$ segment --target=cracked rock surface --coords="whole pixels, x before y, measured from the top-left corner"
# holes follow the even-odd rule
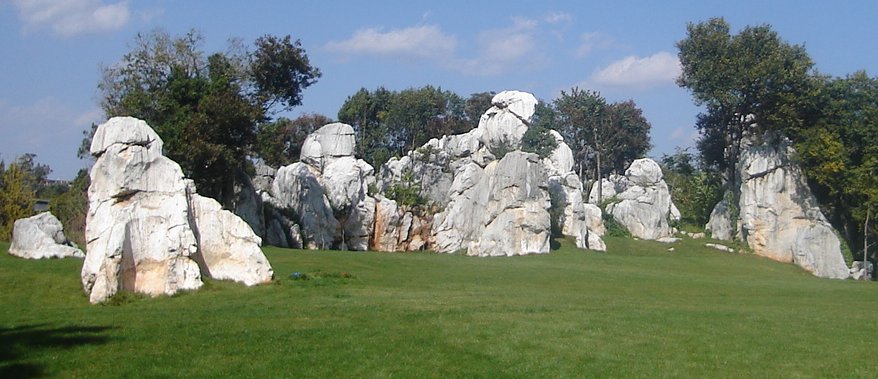
[[[782,262],[793,263],[820,277],[843,279],[850,275],[841,251],[841,245],[836,233],[821,211],[805,180],[802,170],[789,159],[794,153],[789,140],[767,133],[758,139],[752,137],[742,142],[741,156],[738,162],[736,183],[741,184],[713,209],[707,228],[716,239],[737,239],[746,243],[757,254]],[[737,218],[729,204],[737,198]]]
[[[88,190],[89,209],[86,222],[87,251],[81,274],[82,285],[92,303],[103,302],[120,291],[137,292],[155,296],[200,288],[202,274],[211,275],[207,267],[202,273],[197,259],[212,263],[224,261],[226,256],[240,253],[245,247],[251,258],[261,242],[249,226],[231,213],[223,214],[210,204],[206,205],[194,191],[189,191],[180,166],[162,155],[162,140],[144,121],[129,117],[115,117],[97,128],[90,151],[97,159],[90,172],[91,184]],[[247,283],[262,282],[271,280],[271,268],[259,250],[260,257],[240,261],[239,272],[247,272],[253,268],[248,265],[261,265],[262,276],[258,280],[244,279],[232,270],[222,277]],[[223,241],[235,246],[234,252],[208,248],[200,250],[196,230],[203,236],[220,234],[229,237]],[[214,227],[230,227],[235,230],[208,230]],[[217,222],[209,221],[211,217],[221,217]],[[194,206],[199,212],[191,214]],[[210,209],[209,215],[201,210]]]
[[[669,188],[664,180],[661,168],[655,161],[647,158],[642,158],[631,163],[624,176],[615,175],[594,184],[590,193],[589,200],[594,204],[598,203],[597,192],[600,185],[602,202],[608,202],[605,211],[612,215],[614,219],[625,227],[636,238],[651,240],[673,236],[673,231],[670,225],[670,220],[679,220],[680,216],[679,212],[671,199]]]

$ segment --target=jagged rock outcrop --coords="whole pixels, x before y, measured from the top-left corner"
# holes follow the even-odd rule
[[[301,228],[303,247],[310,249],[330,249],[336,246],[334,242],[339,228],[339,223],[333,214],[326,191],[318,178],[319,170],[302,162],[297,162],[290,165],[282,167],[278,170],[272,186],[272,194],[275,200],[275,206],[280,209],[289,210],[295,215],[297,223]]]
[[[12,239],[8,254],[27,259],[62,258],[70,257],[85,258],[84,253],[65,237],[63,230],[63,226],[59,220],[49,212],[44,212],[37,215],[14,221]]]
[[[559,133],[551,132],[559,147],[546,159],[518,151],[538,101],[530,94],[509,90],[495,96],[492,107],[481,117],[479,127],[466,133],[433,139],[403,157],[390,159],[383,167],[378,178],[374,178],[373,167],[353,156],[355,140],[351,126],[337,123],[325,126],[306,138],[300,162],[278,169],[269,192],[261,194],[270,207],[301,227],[302,239],[306,248],[397,251],[429,249],[444,252],[466,250],[473,255],[515,255],[547,252],[553,224],[557,226],[557,233],[574,237],[578,246],[601,250],[605,249],[601,238],[603,226],[599,208],[583,203],[581,183],[572,169],[573,155]],[[384,196],[398,188],[416,186],[429,205],[405,208]],[[284,230],[273,221],[265,220],[266,234],[272,235]],[[368,190],[373,184],[378,193],[370,194]]]
[[[643,239],[654,240],[673,235],[673,230],[670,224],[670,220],[679,220],[680,216],[679,212],[671,199],[669,188],[663,178],[661,167],[653,160],[646,158],[642,158],[631,163],[624,176],[615,175],[594,184],[589,196],[589,201],[595,205],[598,201],[598,186],[601,186],[601,197],[603,202],[608,202],[605,209],[614,219],[628,230],[634,237]]]
[[[767,134],[759,138],[751,137],[743,141],[737,168],[735,193],[726,194],[725,199],[735,199],[737,207],[730,206],[729,200],[717,204],[706,227],[711,233],[713,238],[724,239],[735,238],[745,242],[757,254],[782,262],[794,263],[819,277],[842,279],[849,277],[849,271],[841,252],[841,245],[836,233],[820,210],[816,200],[808,187],[801,169],[789,159],[794,153],[788,139]]]
[[[197,261],[199,252],[198,241],[194,232],[194,217],[189,213],[193,205],[180,165],[162,155],[162,140],[144,121],[128,117],[116,117],[99,126],[95,133],[90,150],[96,161],[90,172],[91,184],[88,190],[89,208],[86,223],[87,252],[81,275],[83,287],[92,303],[102,302],[120,291],[132,291],[151,295],[170,294],[202,287],[201,272]],[[204,262],[212,262],[209,249],[201,252]],[[201,234],[213,233],[202,226]],[[258,261],[266,263],[263,255]],[[245,266],[242,271],[249,271],[250,267]],[[258,248],[258,241],[251,242]],[[236,276],[232,280],[241,281]]]

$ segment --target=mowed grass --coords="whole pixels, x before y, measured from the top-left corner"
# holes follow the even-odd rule
[[[0,377],[58,376],[63,377],[455,377],[875,377],[878,289],[876,283],[817,279],[793,266],[749,255],[733,255],[702,247],[704,241],[685,240],[675,245],[675,253],[660,243],[609,238],[607,254],[573,249],[566,243],[549,255],[508,258],[481,258],[426,253],[322,252],[265,248],[275,270],[276,283],[251,288],[212,280],[201,291],[152,299],[129,295],[115,300],[116,305],[89,305],[79,283],[80,259],[29,261],[0,254]],[[311,280],[291,280],[293,271],[307,274]],[[0,243],[4,254],[9,244]]]

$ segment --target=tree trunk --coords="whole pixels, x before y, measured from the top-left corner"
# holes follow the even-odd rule
[[[601,155],[598,151],[596,155],[597,183],[598,183],[597,190],[597,202],[600,207],[602,200],[602,188],[601,159]]]
[[[868,250],[869,246],[868,239],[868,230],[870,218],[870,208],[867,207],[867,213],[865,221],[863,239],[864,237],[863,261],[862,265],[864,272],[864,276],[868,274],[867,264],[868,260]],[[870,277],[866,279],[872,279]]]

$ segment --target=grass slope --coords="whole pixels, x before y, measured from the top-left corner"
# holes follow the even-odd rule
[[[199,292],[153,299],[131,296],[117,298],[117,305],[90,306],[79,285],[80,259],[29,261],[0,254],[0,377],[56,376],[83,377],[475,377],[872,377],[878,305],[875,283],[817,279],[795,267],[747,255],[724,254],[702,247],[703,241],[682,241],[671,254],[663,244],[610,238],[608,254],[581,251],[565,246],[549,255],[491,259],[433,254],[318,252],[265,248],[278,278],[274,284],[250,288],[226,282],[210,282]],[[292,280],[292,272],[306,273],[311,280]]]

